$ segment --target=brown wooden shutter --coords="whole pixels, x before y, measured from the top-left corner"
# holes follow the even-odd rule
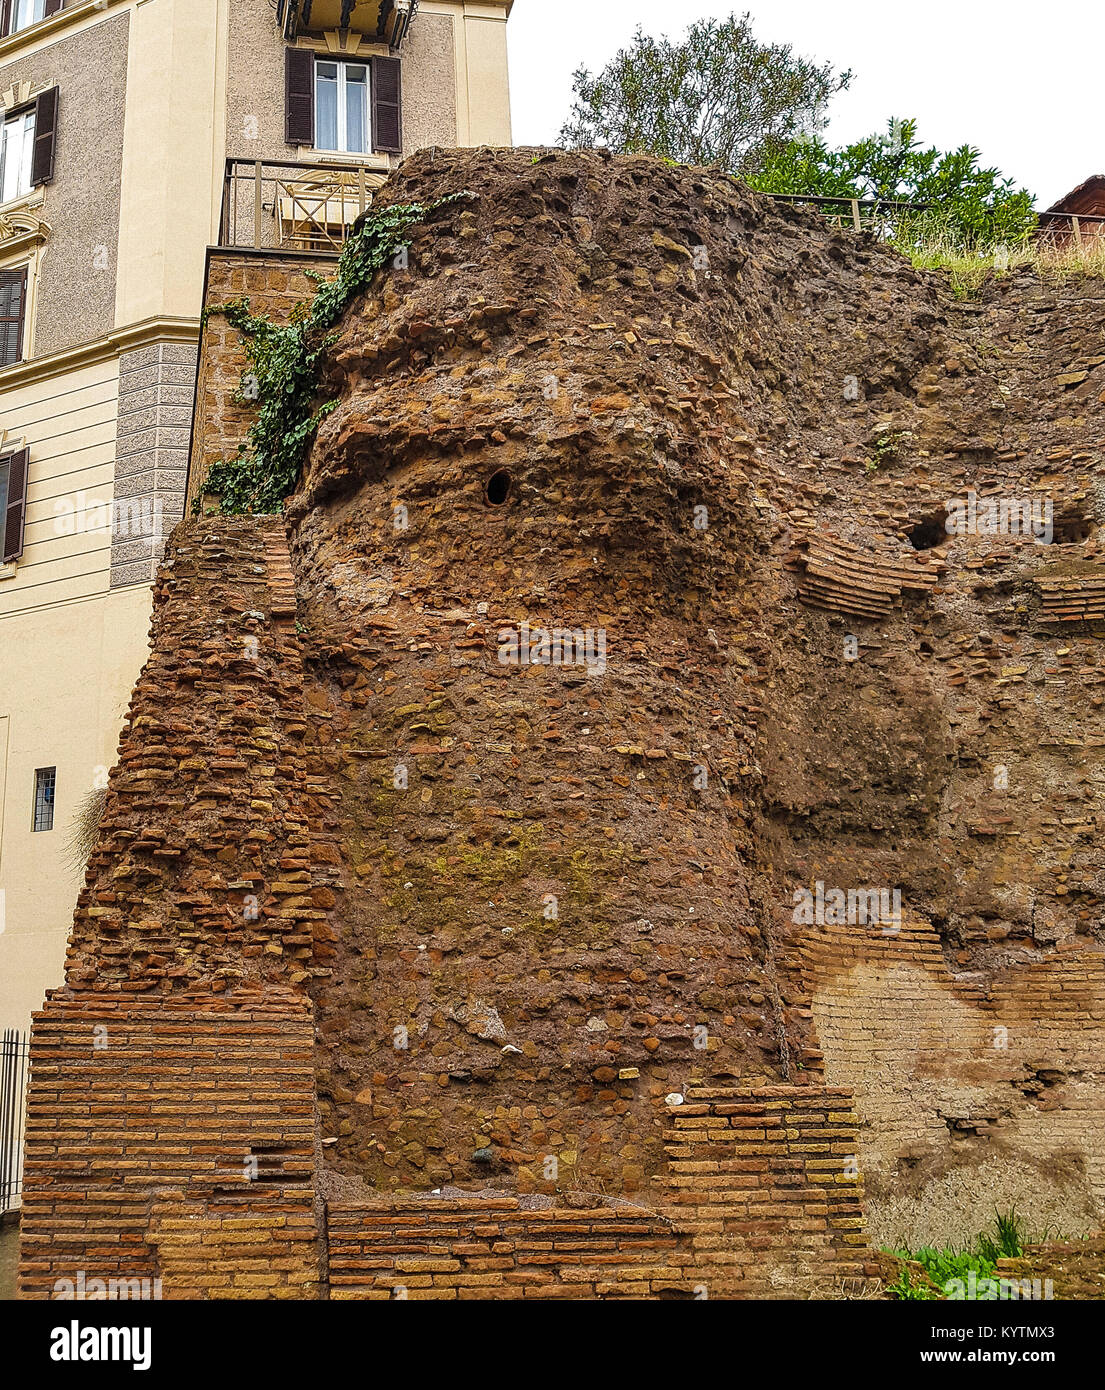
[[[402,153],[401,60],[388,57],[371,57],[372,79],[372,141],[375,152]]]
[[[0,271],[0,368],[22,361],[22,350],[26,304],[27,270],[21,269],[17,271]]]
[[[43,11],[46,18],[60,11],[63,6],[64,0],[47,0]]]
[[[290,48],[286,50],[286,142],[292,144],[314,146],[315,61],[313,52],[309,50]]]
[[[46,184],[54,180],[59,92],[56,86],[42,93],[36,101],[35,129],[31,179],[34,186]]]
[[[6,36],[11,32],[13,0],[0,0],[0,36]]]
[[[6,461],[9,469],[6,513],[3,519],[3,564],[19,559],[23,551],[24,528],[29,451],[25,449],[8,457]]]

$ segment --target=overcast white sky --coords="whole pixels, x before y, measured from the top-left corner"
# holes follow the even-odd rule
[[[647,32],[675,37],[694,19],[750,10],[759,39],[791,43],[799,54],[855,72],[851,89],[834,100],[827,134],[832,144],[844,144],[884,127],[890,116],[917,117],[921,142],[950,149],[968,141],[980,148],[986,164],[994,164],[1036,195],[1038,208],[1045,208],[1093,173],[1105,173],[1102,64],[1105,53],[1105,4],[1100,0],[921,0],[906,5],[889,0],[663,0],[516,0],[509,24],[514,135],[517,144],[552,144],[571,105],[572,73],[582,63],[596,71],[628,40],[639,23]]]

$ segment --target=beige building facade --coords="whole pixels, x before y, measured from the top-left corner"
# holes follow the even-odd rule
[[[0,0],[0,669],[0,1029],[26,1029],[46,990],[60,984],[68,929],[83,869],[69,847],[80,807],[106,780],[133,685],[146,657],[151,585],[161,541],[183,513],[205,257],[212,244],[334,250],[374,187],[403,156],[421,147],[511,143],[506,31],[511,0]]]

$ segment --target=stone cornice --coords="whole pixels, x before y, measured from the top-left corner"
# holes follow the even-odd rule
[[[64,351],[14,364],[0,370],[0,392],[67,373],[139,348],[151,342],[172,341],[198,343],[200,328],[198,319],[155,317],[117,330],[103,337]]]
[[[4,64],[26,47],[33,44],[37,47],[41,40],[51,38],[70,28],[74,28],[90,17],[102,15],[108,11],[126,5],[129,0],[86,0],[83,4],[61,10],[48,18],[6,37],[0,39],[0,64]]]

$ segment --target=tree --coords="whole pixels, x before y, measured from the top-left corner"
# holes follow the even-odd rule
[[[841,149],[830,149],[817,134],[798,138],[768,151],[759,169],[748,178],[752,186],[765,192],[913,202],[931,205],[932,213],[923,219],[960,244],[974,247],[996,243],[1014,244],[1024,241],[1036,226],[1032,195],[994,168],[980,168],[981,152],[967,144],[944,154],[934,147],[923,148],[917,138],[916,120],[890,120],[886,136],[874,135]]]
[[[717,166],[746,175],[759,167],[768,150],[781,147],[801,132],[815,133],[827,124],[823,111],[832,95],[850,85],[851,72],[835,74],[830,64],[821,66],[795,55],[790,45],[762,44],[755,40],[748,15],[693,23],[681,42],[650,38],[639,27],[629,48],[622,49],[596,77],[583,67],[575,73],[573,109],[559,136],[568,147],[606,146],[619,153],[648,153],[682,163]]]

